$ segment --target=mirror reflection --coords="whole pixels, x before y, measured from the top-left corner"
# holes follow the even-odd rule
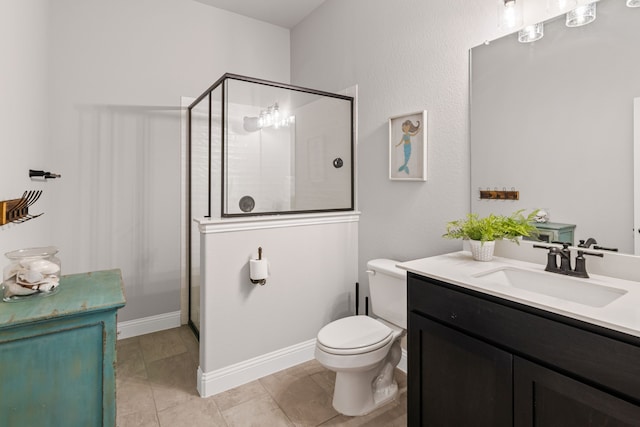
[[[482,215],[492,212],[506,214],[518,209],[545,208],[551,222],[575,225],[575,242],[592,237],[602,246],[630,253],[634,251],[634,154],[634,98],[640,98],[640,57],[637,44],[640,39],[640,8],[627,8],[624,1],[604,0],[597,3],[597,19],[588,25],[568,29],[563,16],[545,23],[544,38],[531,43],[519,43],[516,33],[471,50],[471,210]],[[514,201],[480,199],[480,190],[517,190],[520,200]]]

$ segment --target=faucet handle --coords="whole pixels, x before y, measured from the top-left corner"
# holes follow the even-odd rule
[[[590,252],[582,250],[577,251],[578,257],[582,257],[584,255],[595,256],[599,257],[603,257],[605,255],[602,253]]]
[[[534,244],[533,247],[534,248],[546,249],[549,250],[549,255],[556,255],[560,253],[560,248],[556,247],[558,246],[554,246],[540,245]]]
[[[602,250],[613,252],[618,252],[618,248],[611,248],[599,246],[594,246],[593,249]]]
[[[539,245],[535,244],[534,243],[533,248],[538,248],[552,250],[557,249],[557,247],[553,246]]]
[[[557,256],[560,252],[559,248],[555,246],[539,245],[534,244],[533,247],[535,248],[548,249],[549,251],[547,255],[547,263],[545,269],[545,271],[557,272],[558,270],[557,260]]]
[[[597,243],[596,239],[589,237],[586,241],[584,240],[579,240],[578,248],[579,247],[584,248],[588,248]]]
[[[577,256],[575,262],[574,276],[579,277],[586,278],[590,278],[586,270],[586,264],[584,256],[585,255],[603,257],[604,254],[585,251],[583,250],[577,250]]]

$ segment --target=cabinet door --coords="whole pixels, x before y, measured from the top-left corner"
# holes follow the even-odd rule
[[[514,427],[594,427],[598,426],[615,427],[640,427],[640,407],[559,373],[514,356]]]
[[[511,426],[513,421],[512,412],[512,355],[495,347],[411,312],[409,316],[408,359],[408,426],[451,427],[469,426],[480,427],[492,427]]]
[[[5,427],[111,427],[116,425],[115,388],[115,354],[116,320],[115,310],[72,316],[62,316],[49,321],[29,323],[16,327],[0,329],[0,426]]]

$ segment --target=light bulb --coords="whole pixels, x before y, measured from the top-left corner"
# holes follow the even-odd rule
[[[565,13],[568,9],[573,8],[577,5],[577,0],[547,0],[547,11],[551,13]]]
[[[265,126],[271,126],[273,123],[272,110],[269,106],[265,115]]]
[[[522,0],[519,1],[515,0],[498,0],[498,12],[499,28],[506,30],[512,30],[522,25],[523,16],[522,15]]]
[[[596,3],[591,3],[584,5],[580,6],[572,10],[566,14],[566,27],[576,27],[586,25],[592,22],[596,19]]]
[[[516,19],[515,8],[515,3],[516,2],[512,1],[510,2],[505,4],[504,19],[507,26],[511,28],[515,26]]]
[[[518,32],[518,41],[522,43],[528,43],[536,41],[540,39],[544,36],[544,27],[543,23],[538,23],[531,25],[527,26]]]
[[[640,0],[627,0],[626,3],[627,6],[630,7],[634,8],[636,7],[640,7]]]

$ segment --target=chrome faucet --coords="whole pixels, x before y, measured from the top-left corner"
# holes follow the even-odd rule
[[[533,245],[534,248],[548,249],[546,271],[567,275],[575,277],[588,278],[589,276],[586,270],[586,261],[584,255],[603,257],[603,253],[590,252],[583,250],[578,250],[575,260],[575,266],[572,270],[571,263],[571,254],[570,243],[562,243],[562,248],[554,246]],[[560,258],[560,266],[558,267],[557,261],[558,255]],[[585,247],[579,245],[580,248]]]

